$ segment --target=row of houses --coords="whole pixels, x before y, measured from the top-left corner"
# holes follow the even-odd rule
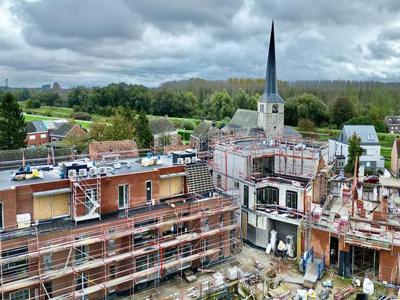
[[[28,147],[43,145],[50,142],[56,142],[61,141],[65,139],[72,138],[82,138],[87,135],[87,131],[80,126],[61,119],[62,120],[41,120],[31,121],[26,124],[27,132],[26,143]]]
[[[66,120],[61,119],[59,120],[43,120],[31,121],[27,123],[27,132],[26,143],[28,147],[43,145],[50,142],[58,142],[68,138],[77,139],[84,138],[89,133],[79,125],[71,123]],[[171,122],[167,117],[160,117],[158,118],[151,118],[149,121],[149,127],[153,137],[153,144],[155,148],[160,148],[166,146],[175,146],[182,145],[182,140],[173,124]]]

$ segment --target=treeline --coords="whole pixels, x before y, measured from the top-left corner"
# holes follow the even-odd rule
[[[35,107],[43,105],[72,107],[76,112],[82,112],[107,116],[111,116],[116,107],[120,106],[154,115],[167,115],[172,117],[197,118],[205,118],[217,120],[229,120],[238,108],[251,109],[256,110],[258,96],[263,93],[265,80],[240,78],[212,81],[196,78],[187,80],[166,82],[157,88],[150,88],[140,85],[130,85],[123,83],[94,88],[76,87],[67,93],[52,90],[43,92],[36,92],[31,95],[27,95],[26,90],[19,91],[17,97],[19,101],[27,101],[28,106]],[[379,131],[384,131],[383,120],[384,116],[392,114],[400,114],[400,83],[393,83],[346,81],[302,81],[290,82],[278,81],[279,94],[286,100],[286,121],[288,125],[298,126],[301,120],[309,125],[339,128],[345,123],[357,124],[362,123],[374,124]]]

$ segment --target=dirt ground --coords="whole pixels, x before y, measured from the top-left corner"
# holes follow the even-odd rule
[[[298,270],[296,261],[288,259],[283,260],[273,255],[268,255],[264,252],[244,244],[241,252],[235,255],[234,259],[227,263],[211,269],[209,272],[200,272],[196,274],[197,280],[189,284],[182,278],[177,277],[171,281],[161,284],[157,287],[135,294],[129,297],[119,298],[120,299],[129,300],[133,299],[138,300],[154,299],[167,300],[178,300],[194,299],[192,295],[194,288],[199,290],[201,286],[206,286],[211,280],[213,273],[218,271],[224,274],[228,268],[236,265],[245,272],[252,273],[256,271],[254,265],[257,260],[263,267],[258,273],[265,280],[264,284],[260,284],[257,286],[260,291],[264,288],[266,292],[266,286],[265,282],[283,282],[291,291],[294,296],[299,288],[303,288],[298,283],[303,281],[303,275]],[[344,279],[333,274],[333,271],[327,270],[323,276],[322,280],[318,282],[315,289],[317,298],[322,289],[322,281],[332,278],[333,284],[329,298],[333,300],[333,294],[351,284],[351,279]],[[375,285],[375,294],[369,298],[374,299],[380,295],[384,295],[393,294],[394,292],[387,289],[381,285]],[[268,277],[268,271],[273,270],[277,276],[272,279]],[[355,299],[356,293],[355,294],[345,299]]]

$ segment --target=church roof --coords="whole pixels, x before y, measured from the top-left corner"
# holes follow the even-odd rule
[[[258,113],[257,111],[242,109],[238,109],[235,113],[231,120],[232,121],[223,128],[226,130],[245,130],[248,134],[260,132],[262,129],[258,127]],[[284,130],[283,135],[289,137],[301,137],[301,134],[296,131],[296,130],[289,126],[284,126]]]
[[[246,128],[258,128],[258,112],[256,111],[244,109],[237,109],[229,124],[226,127],[233,129]]]
[[[267,67],[266,78],[266,84],[264,89],[264,93],[261,96],[259,100],[260,102],[275,103],[284,103],[284,100],[279,96],[278,91],[277,85],[276,66],[275,44],[274,31],[274,22],[272,22],[272,25],[270,39],[268,55]]]

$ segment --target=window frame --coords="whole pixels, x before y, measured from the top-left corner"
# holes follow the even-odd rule
[[[74,262],[75,266],[80,265],[88,261],[89,261],[89,245],[80,245],[82,246],[75,247],[74,256]],[[77,257],[77,256],[79,256],[78,260]]]
[[[28,296],[27,300],[28,299],[32,298],[30,296],[30,289],[28,288],[25,288],[18,290],[10,293],[9,296],[9,300],[15,300],[13,299],[19,300],[20,295],[19,297],[18,295],[18,298],[13,297],[13,295],[14,295],[21,292],[24,293],[27,291],[28,292]],[[25,296],[24,294],[23,297]],[[24,299],[26,299],[25,297]]]
[[[268,205],[274,205],[279,206],[279,188],[274,187],[270,186],[265,186],[267,187],[258,188],[256,194],[256,198],[257,204]]]
[[[152,180],[147,180],[145,184],[145,190],[146,204],[151,204],[153,199],[153,189]],[[148,185],[150,182],[150,199],[148,196]]]
[[[298,193],[295,191],[291,190],[287,190],[286,193],[286,198],[285,203],[287,208],[296,209],[297,211],[298,207]],[[295,202],[294,208],[293,205],[289,205],[289,204],[293,204],[293,199],[290,199],[294,194],[295,198],[294,200]],[[290,193],[292,196],[289,197]]]
[[[124,209],[129,208],[130,200],[130,185],[128,184],[121,184],[119,185],[118,186],[118,208],[120,209]],[[123,196],[123,200],[122,198],[123,203],[122,207],[121,205],[120,192],[120,188],[122,188]]]
[[[247,207],[248,209],[249,205],[249,186],[244,184],[243,187],[243,206]]]

